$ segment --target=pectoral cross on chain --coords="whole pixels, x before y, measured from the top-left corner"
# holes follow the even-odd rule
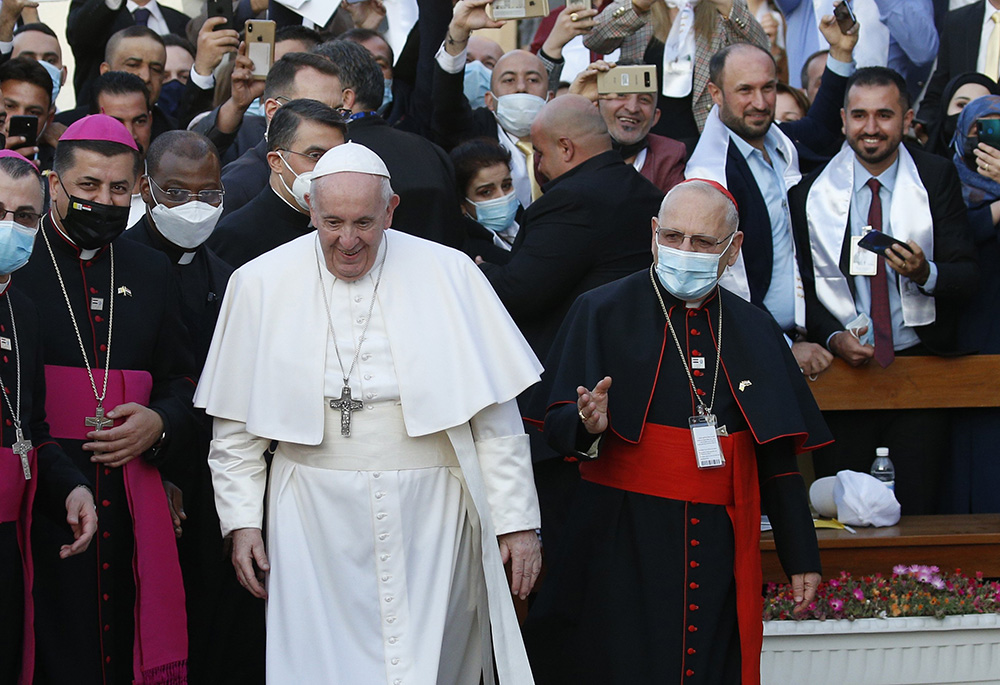
[[[32,448],[32,443],[24,438],[21,428],[16,426],[15,431],[15,441],[12,446],[12,450],[20,459],[25,479],[30,481],[31,477],[30,465],[28,458],[28,454]]]
[[[351,424],[353,411],[363,409],[363,401],[352,399],[352,394],[349,385],[345,382],[340,399],[334,399],[330,401],[330,408],[339,409],[341,413],[341,436],[350,437],[351,433]]]
[[[113,420],[106,418],[104,408],[99,404],[96,408],[95,413],[96,415],[92,417],[86,417],[85,422],[85,426],[92,427],[97,431],[101,431],[113,425]]]

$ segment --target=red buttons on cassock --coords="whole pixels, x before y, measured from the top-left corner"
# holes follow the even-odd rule
[[[699,396],[703,396],[707,394],[706,393],[704,390],[698,388],[697,393]]]
[[[6,425],[9,426],[13,425],[11,420],[9,419],[8,418],[5,422]]]
[[[97,294],[98,292],[98,290],[94,287],[90,287],[89,290],[91,294]]]
[[[107,570],[110,568],[110,564],[106,562],[102,564],[102,566],[103,570]]]
[[[701,371],[697,369],[693,370],[693,375],[696,377],[700,377],[704,375],[705,374]]]
[[[691,561],[690,564],[691,568],[696,568],[700,566],[699,562],[695,561]]]
[[[105,344],[101,344],[99,348],[101,352],[106,351],[107,351],[107,345]]]
[[[694,633],[692,632],[697,632],[698,628],[697,627],[693,625],[689,625],[687,629],[689,632]]]
[[[695,582],[691,582],[690,584],[689,582],[689,588],[693,590],[700,588],[699,584]]]
[[[4,355],[3,358],[3,360],[6,364],[9,361],[7,355]]]
[[[690,604],[689,606],[689,610],[692,611],[697,611],[699,608],[699,606],[695,604]]]
[[[110,501],[106,499],[102,501],[102,505],[103,507],[107,507],[110,505]]]
[[[700,519],[696,518],[692,518],[691,517],[690,522],[693,525],[697,525],[700,523]]]
[[[106,663],[110,663],[111,661],[111,657],[109,656],[108,655],[105,659]]]
[[[700,331],[699,331],[696,329],[691,329],[690,332],[690,334],[696,336],[700,335]]]
[[[103,538],[106,539],[110,538],[110,532],[106,531],[104,532],[103,533]]]
[[[111,471],[109,468],[105,468],[104,471],[104,475],[110,475]]]
[[[698,350],[694,349],[690,352],[693,357],[701,357],[702,355]]]
[[[109,594],[105,593],[104,595],[103,593],[103,598],[106,602],[107,601],[109,600]]]
[[[95,315],[94,318],[95,322],[102,322],[103,320],[103,318],[99,315]]]
[[[687,669],[686,672],[686,676],[690,677],[694,675],[696,673],[691,669]]]
[[[695,547],[701,544],[700,543],[698,540],[691,540],[690,543],[691,547]]]
[[[692,655],[694,655],[696,652],[697,651],[693,648],[688,648],[687,650],[687,654]]]
[[[85,263],[84,261],[84,267],[88,268],[91,266],[91,262],[90,261],[86,261]]]
[[[104,632],[106,632],[110,631],[110,625],[106,624],[103,627]]]

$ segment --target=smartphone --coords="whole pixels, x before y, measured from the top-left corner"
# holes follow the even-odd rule
[[[592,8],[591,0],[566,0],[565,5],[570,12],[577,11],[584,11]]]
[[[217,26],[212,30],[234,29],[234,17],[232,0],[207,0],[206,18],[223,17],[227,20],[225,23]]]
[[[898,245],[912,253],[910,246],[903,242],[876,230],[871,230],[859,241],[858,246],[882,256],[889,247],[893,245]]]
[[[598,73],[597,80],[598,94],[644,93],[651,92],[657,92],[658,88],[655,65],[628,65],[612,67],[609,71]]]
[[[8,123],[8,137],[23,136],[27,141],[20,146],[22,147],[32,147],[36,145],[38,126],[38,117],[33,115],[16,115],[10,117]]]
[[[245,41],[247,45],[247,55],[254,64],[252,73],[254,80],[265,80],[273,62],[276,22],[272,20],[247,20],[245,26]]]
[[[1000,119],[976,119],[976,126],[977,136],[979,142],[985,143],[995,148],[1000,149]]]
[[[850,0],[843,0],[834,10],[834,16],[837,22],[841,32],[845,34],[857,24],[857,20],[849,1]]]
[[[548,0],[495,0],[486,7],[488,17],[493,20],[514,20],[535,17],[546,17],[549,13]]]

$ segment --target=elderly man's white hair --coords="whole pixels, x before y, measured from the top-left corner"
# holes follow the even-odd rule
[[[668,225],[665,218],[672,203],[681,201],[678,195],[688,195],[697,193],[700,197],[698,201],[708,203],[706,210],[710,207],[717,206],[723,213],[724,220],[729,232],[733,232],[739,229],[739,217],[737,208],[733,200],[728,197],[714,184],[704,180],[692,179],[674,186],[666,195],[661,203],[657,218],[661,226]]]
[[[379,187],[381,199],[384,204],[388,206],[390,200],[394,193],[389,178],[382,176],[373,176],[379,179],[380,183]],[[315,197],[317,192],[319,183],[327,181],[334,184],[336,176],[334,173],[330,175],[310,180],[310,197]]]

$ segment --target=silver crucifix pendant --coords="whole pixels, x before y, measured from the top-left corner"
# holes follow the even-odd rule
[[[342,390],[340,399],[334,399],[330,401],[330,408],[339,409],[341,413],[341,436],[350,437],[351,433],[351,424],[353,411],[363,409],[363,401],[352,399],[352,394],[349,386],[346,383]]]
[[[85,426],[92,427],[97,431],[101,431],[113,425],[113,420],[105,417],[105,412],[102,405],[98,404],[95,411],[95,416],[85,418]]]
[[[15,436],[16,440],[12,446],[12,450],[20,459],[25,479],[30,481],[31,477],[30,465],[28,455],[32,447],[32,443],[24,438],[23,433],[20,427],[15,427]]]

